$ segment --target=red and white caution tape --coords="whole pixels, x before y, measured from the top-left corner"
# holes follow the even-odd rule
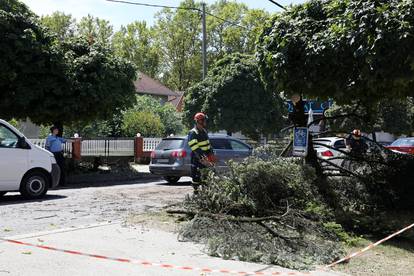
[[[340,263],[350,260],[350,259],[360,255],[367,251],[384,242],[408,230],[414,227],[414,223],[394,233],[383,239],[371,244],[368,246],[359,251],[353,253],[331,264],[326,266],[326,268],[329,268],[334,266]]]
[[[317,275],[317,272],[301,272],[297,271],[281,272],[252,272],[238,271],[227,269],[219,269],[203,268],[188,266],[181,266],[169,264],[161,263],[156,263],[148,261],[142,260],[135,260],[123,258],[110,257],[96,254],[85,253],[78,251],[62,249],[44,245],[39,245],[10,239],[6,239],[0,238],[0,240],[14,244],[22,245],[27,246],[34,247],[42,249],[54,251],[61,252],[68,254],[83,256],[99,259],[109,260],[119,262],[136,264],[148,267],[158,267],[166,269],[172,269],[176,270],[189,271],[211,273],[215,273],[231,275],[256,275],[273,276],[277,275],[280,276],[284,276],[288,275],[295,276],[311,275],[312,274]]]
[[[161,263],[156,263],[143,260],[136,260],[123,258],[119,258],[87,253],[71,250],[62,249],[49,246],[29,243],[16,240],[0,238],[0,240],[14,244],[27,246],[69,254],[89,257],[97,259],[102,259],[125,263],[130,263],[150,267],[158,267],[166,269],[170,269],[179,270],[200,272],[213,273],[240,275],[258,275],[271,276],[278,275],[282,276],[287,275],[297,276],[302,275],[317,275],[319,271],[309,272],[290,271],[288,272],[252,272],[238,271],[227,269],[216,269],[187,266],[183,266]],[[324,268],[329,268],[358,256],[378,245],[410,229],[414,227],[414,223],[392,234],[387,237],[372,244],[333,263]]]

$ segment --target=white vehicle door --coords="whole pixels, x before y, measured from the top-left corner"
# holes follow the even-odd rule
[[[18,148],[19,141],[19,137],[12,131],[4,125],[0,124],[0,191],[19,190],[20,182],[24,174],[26,173],[28,164],[28,156],[29,150],[25,149]]]

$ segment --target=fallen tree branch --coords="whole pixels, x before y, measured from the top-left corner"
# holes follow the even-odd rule
[[[344,172],[350,175],[360,178],[362,178],[362,176],[351,171],[335,164],[336,163],[331,162],[327,159],[323,159],[319,157],[318,156],[318,160],[321,162],[325,162],[334,167],[338,169],[339,171]]]
[[[330,149],[331,149],[338,152],[343,154],[345,156],[340,156],[332,158],[329,159],[330,160],[340,159],[358,162],[373,163],[391,167],[395,167],[388,163],[377,159],[369,158],[373,157],[368,154],[363,154],[362,156],[358,157],[351,154],[350,151],[347,151],[328,145],[322,143],[314,142],[314,145],[316,145]],[[324,160],[328,160],[328,159],[324,159]]]
[[[287,152],[291,149],[293,144],[293,140],[290,140],[289,143],[283,150],[279,155],[279,157],[281,157],[285,156]]]
[[[208,217],[216,219],[226,220],[234,222],[255,223],[272,220],[275,221],[279,221],[289,213],[289,208],[285,213],[280,216],[276,216],[256,217],[238,217],[230,215],[222,214],[216,214],[208,212],[201,211],[197,212],[185,210],[167,210],[165,211],[169,214],[180,214],[192,216],[198,216],[196,215]]]
[[[258,222],[256,223],[266,229],[266,231],[272,235],[273,237],[280,238],[286,241],[288,241],[295,238],[296,237],[287,237],[276,232],[270,227],[263,222]]]

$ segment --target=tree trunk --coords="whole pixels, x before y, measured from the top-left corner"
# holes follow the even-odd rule
[[[372,133],[372,140],[375,142],[377,142],[376,133],[375,131],[372,131],[371,135]]]
[[[308,143],[308,153],[305,159],[306,163],[314,168],[317,176],[317,179],[315,184],[318,188],[319,192],[324,198],[327,203],[331,206],[335,208],[337,205],[336,197],[327,180],[323,173],[322,167],[318,161],[316,150],[314,149],[312,136],[309,132]],[[292,118],[293,124],[297,127],[307,127],[307,119],[305,113],[305,103],[301,97],[297,103],[293,103],[293,111]]]

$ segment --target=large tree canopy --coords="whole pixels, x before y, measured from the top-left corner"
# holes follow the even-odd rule
[[[397,135],[405,134],[406,135],[410,135],[414,130],[414,105],[412,97],[405,99],[383,100],[369,110],[359,109],[360,114],[364,119],[368,117],[372,121],[360,120],[354,117],[343,118],[341,115],[354,113],[358,109],[357,104],[341,105],[336,104],[327,110],[326,115],[330,117],[338,117],[338,119],[331,120],[329,123],[331,130],[341,132],[353,129],[358,128],[367,133],[378,131],[383,131]],[[367,112],[374,112],[369,117]]]
[[[333,98],[341,105],[357,100],[366,107],[374,106],[378,100],[386,98],[402,98],[413,94],[414,88],[414,2],[406,0],[350,0],[346,1],[334,0],[315,0],[296,6],[283,13],[275,16],[265,29],[259,40],[258,55],[262,77],[269,87],[290,94],[296,93],[311,97]]]
[[[155,28],[156,44],[161,51],[160,66],[160,71],[162,75],[162,79],[165,84],[173,89],[183,91],[202,80],[202,61],[201,34],[202,30],[201,19],[201,15],[200,11],[178,9],[180,10],[163,9],[156,17],[154,26]],[[229,53],[239,52],[249,54],[253,53],[256,40],[261,31],[264,20],[270,16],[265,11],[257,9],[250,9],[244,4],[226,0],[218,0],[213,4],[206,7],[208,13],[207,18],[207,25],[208,61],[209,67]],[[201,9],[201,1],[193,0],[184,0],[180,3],[180,7],[186,8],[193,7]],[[227,22],[218,18],[223,18],[228,20]],[[228,23],[233,22],[240,26]]]
[[[89,15],[77,20],[69,14],[57,12],[42,17],[41,23],[55,34],[59,41],[76,36],[82,35],[91,42],[97,42],[113,49],[115,54],[132,62],[138,70],[161,80],[166,85],[174,90],[184,91],[202,79],[201,12],[196,10],[170,9],[163,9],[154,17],[154,23],[150,26],[141,21],[136,21],[121,27],[116,32],[108,21]],[[263,22],[271,16],[262,9],[249,9],[247,5],[233,1],[223,0],[218,0],[214,3],[206,5],[207,13],[207,56],[208,64],[212,65],[227,54],[237,52],[249,54],[254,53],[256,39],[260,35]],[[193,0],[182,0],[180,6],[184,8],[196,8],[201,9],[201,1]],[[120,4],[113,3],[115,8],[119,8]]]
[[[112,51],[103,46],[98,42],[93,43],[84,38],[74,38],[58,43],[48,31],[39,24],[38,18],[29,11],[26,6],[14,0],[0,2],[0,33],[2,37],[0,41],[0,89],[1,93],[0,112],[0,117],[22,119],[30,118],[35,123],[63,122],[68,123],[85,120],[104,119],[111,117],[114,110],[130,106],[135,102],[134,87],[132,82],[135,77],[135,69],[131,64],[116,57]]]
[[[241,132],[255,138],[260,134],[274,133],[283,125],[283,118],[282,113],[284,109],[283,102],[279,95],[271,92],[265,89],[260,77],[256,62],[252,56],[238,54],[234,54],[220,60],[210,72],[205,80],[189,89],[185,98],[184,116],[189,126],[193,123],[192,119],[195,113],[201,111],[206,112],[209,117],[209,129],[214,131],[221,130],[226,130],[229,132]]]
[[[147,26],[146,21],[136,21],[127,25],[126,27],[122,26],[120,30],[113,35],[112,45],[117,55],[125,58],[135,64],[138,70],[144,72],[152,77],[157,77],[160,71],[160,61],[161,51],[156,40],[156,32],[154,26]]]
[[[111,51],[97,43],[90,45],[84,38],[70,40],[62,46],[65,56],[66,70],[70,84],[70,92],[66,95],[61,95],[61,99],[55,99],[44,103],[50,105],[47,111],[42,111],[38,117],[42,122],[50,118],[61,121],[91,121],[95,119],[110,119],[114,113],[118,108],[126,109],[135,103],[135,89],[133,83],[136,74],[135,69],[131,64],[115,56]]]
[[[11,0],[0,2],[0,32],[1,36],[0,43],[0,116],[9,119],[13,117],[23,119],[30,115],[36,120],[36,110],[42,109],[45,96],[51,100],[59,97],[58,95],[67,93],[68,82],[65,76],[65,68],[63,64],[63,57],[57,48],[52,45],[53,38],[48,34],[44,28],[40,26],[35,15],[30,12],[26,6],[17,1]]]
[[[63,41],[68,38],[74,36],[76,31],[76,21],[70,14],[66,14],[62,12],[57,11],[49,15],[41,16],[41,21],[42,25],[48,28],[51,32],[55,34],[59,41]]]

